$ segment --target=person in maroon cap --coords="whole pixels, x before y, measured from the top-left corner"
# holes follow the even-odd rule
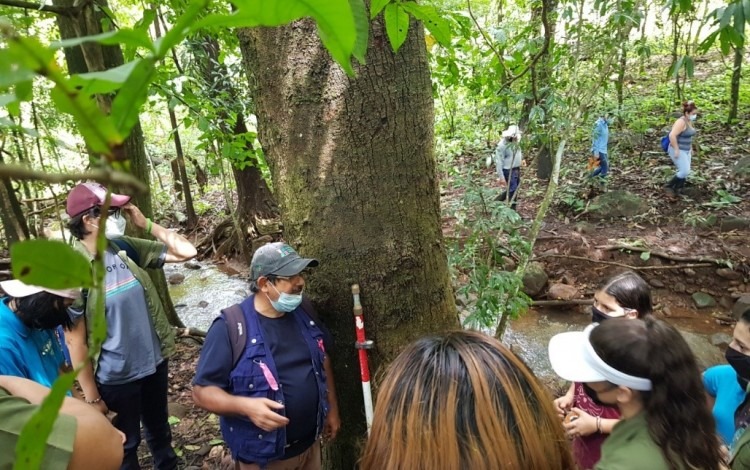
[[[168,357],[174,353],[174,335],[157,291],[144,268],[161,268],[165,262],[183,262],[197,255],[195,247],[184,237],[151,221],[130,201],[130,196],[111,194],[107,214],[102,213],[108,189],[97,183],[83,183],[75,187],[68,195],[66,211],[71,217],[68,228],[77,241],[76,248],[91,259],[95,256],[98,231],[103,230],[108,241],[103,257],[105,272],[105,312],[107,334],[99,354],[95,358],[91,367],[83,369],[78,378],[87,402],[105,413],[109,410],[116,412],[115,426],[125,434],[123,469],[139,469],[137,449],[141,440],[140,424],[144,425],[146,441],[152,453],[156,470],[177,469],[178,459],[171,445],[171,431],[168,423],[167,396]],[[97,300],[97,291],[90,290],[82,303],[70,310],[75,326],[65,335],[74,365],[86,360],[88,353],[87,341]],[[154,237],[154,241],[124,236],[127,220]]]

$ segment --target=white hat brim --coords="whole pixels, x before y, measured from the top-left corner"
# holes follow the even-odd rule
[[[592,368],[589,361],[587,360],[588,354],[586,346],[588,342],[591,329],[587,327],[587,330],[582,332],[567,332],[556,335],[550,339],[548,350],[549,352],[549,357],[552,368],[557,375],[566,380],[576,382],[598,382],[607,380],[603,375]]]
[[[23,298],[43,291],[66,298],[75,299],[80,295],[80,289],[70,289],[58,290],[26,284],[18,280],[9,280],[7,281],[0,282],[0,287],[8,295],[15,298]]]

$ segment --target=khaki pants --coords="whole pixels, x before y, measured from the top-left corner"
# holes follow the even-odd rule
[[[321,446],[320,441],[316,441],[312,446],[300,455],[284,460],[280,460],[269,462],[265,468],[268,470],[321,470]],[[262,468],[257,464],[246,464],[238,461],[236,468],[240,470],[259,470]]]

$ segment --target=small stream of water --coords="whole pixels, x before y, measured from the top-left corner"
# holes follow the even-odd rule
[[[230,275],[211,264],[202,265],[201,269],[195,270],[187,269],[181,264],[164,266],[167,277],[175,273],[183,274],[186,278],[182,284],[170,285],[170,292],[179,316],[187,326],[207,330],[220,310],[241,301],[249,295],[249,286],[246,280],[237,275]],[[550,384],[558,380],[552,371],[548,359],[547,346],[550,338],[559,332],[581,330],[590,322],[590,316],[573,311],[544,310],[530,312],[519,319],[511,322],[505,334],[504,342],[526,361],[540,380]],[[717,346],[713,344],[716,337],[721,334],[732,336],[731,327],[718,325],[710,318],[700,319],[673,319],[669,321],[680,330],[693,351],[702,367],[724,362],[724,345]]]

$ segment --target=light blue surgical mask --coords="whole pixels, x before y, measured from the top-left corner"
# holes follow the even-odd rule
[[[302,300],[302,294],[290,294],[283,292],[279,292],[273,284],[269,282],[269,283],[279,295],[278,300],[274,301],[267,296],[273,308],[277,311],[286,313],[291,312],[297,308],[301,304]]]
[[[693,114],[689,116],[689,120],[691,121],[695,121],[697,118],[697,114]]]

